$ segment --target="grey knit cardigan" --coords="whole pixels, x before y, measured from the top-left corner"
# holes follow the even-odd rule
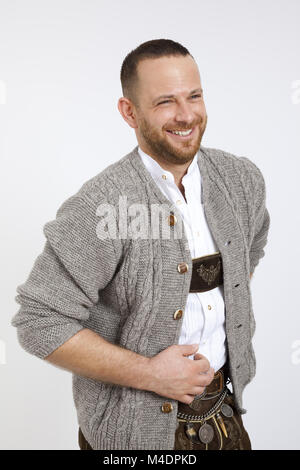
[[[18,295],[14,298],[21,306],[12,319],[12,325],[16,327],[19,343],[27,352],[43,359],[83,328],[89,328],[111,342],[150,358],[173,344],[178,344],[183,319],[174,319],[173,313],[179,308],[184,309],[189,291],[192,269],[183,274],[177,269],[179,263],[186,262],[191,268],[192,260],[185,232],[176,237],[177,223],[170,228],[170,238],[98,237],[97,226],[100,220],[97,210],[100,204],[111,204],[116,208],[115,217],[118,221],[119,196],[127,196],[127,205],[142,204],[149,208],[153,204],[161,204],[164,221],[172,213],[180,218],[179,212],[160,190],[142,162],[137,145],[132,151],[83,184],[77,192],[61,204],[54,219],[44,225],[43,230],[46,240],[42,253],[37,257],[26,282],[17,287]],[[202,202],[208,223],[223,260],[226,331],[230,372],[236,405],[241,415],[247,411],[242,406],[242,392],[255,375],[256,362],[251,340],[255,330],[249,276],[264,255],[270,219],[266,204],[265,183],[261,171],[251,160],[216,149],[199,146],[198,162],[202,180]],[[72,379],[74,401],[80,426],[86,438],[94,449],[173,449],[177,418],[178,402],[152,392],[105,383],[73,374]],[[173,410],[169,413],[162,412],[162,403],[172,402]]]

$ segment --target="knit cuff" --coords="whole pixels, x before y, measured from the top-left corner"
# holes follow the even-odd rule
[[[53,327],[47,329],[47,335],[43,335],[40,331],[35,334],[32,332],[28,332],[27,328],[23,328],[19,327],[17,330],[17,334],[18,340],[23,349],[30,354],[32,354],[41,359],[45,359],[49,355],[78,332],[85,328],[79,323],[69,323],[65,325],[61,325]],[[48,342],[48,334],[51,334],[52,340]],[[55,334],[51,330],[55,330]]]

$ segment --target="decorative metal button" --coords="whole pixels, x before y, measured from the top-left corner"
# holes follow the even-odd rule
[[[161,408],[164,414],[165,413],[170,413],[173,409],[173,407],[171,403],[169,402],[165,402],[162,406]]]
[[[221,411],[224,416],[229,418],[233,416],[234,413],[233,410],[230,405],[226,404],[227,403],[223,403],[221,406]]]
[[[206,444],[210,443],[213,439],[214,435],[214,430],[212,426],[210,424],[206,423],[199,428],[198,434],[199,438],[202,443]]]
[[[164,174],[163,173],[162,178],[166,180],[167,178],[168,177]]]
[[[174,315],[174,319],[181,319],[183,314],[183,310],[181,309],[179,309],[175,311]]]
[[[177,219],[175,215],[174,214],[170,214],[167,218],[168,219],[168,223],[170,226],[174,226],[177,222]]]
[[[188,270],[188,264],[186,263],[179,263],[178,265],[178,269],[179,273],[182,273],[180,274],[187,272]]]
[[[211,310],[212,306],[211,308],[211,305],[208,305],[208,309]]]

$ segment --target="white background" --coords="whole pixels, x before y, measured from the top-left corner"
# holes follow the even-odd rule
[[[122,96],[119,74],[122,62],[127,53],[149,39],[168,38],[179,42],[189,49],[199,66],[208,114],[208,125],[202,141],[203,146],[218,148],[249,158],[262,170],[267,186],[267,204],[271,217],[268,246],[251,282],[254,308],[257,324],[254,343],[257,360],[257,375],[244,391],[244,406],[248,411],[243,418],[254,449],[299,449],[300,328],[299,303],[299,195],[300,53],[300,0],[216,0],[164,1],[116,0],[109,2],[98,0],[9,0],[0,2],[0,103],[1,213],[0,417],[0,449],[77,449],[77,419],[71,392],[71,374],[26,353],[18,344],[15,329],[9,323],[19,307],[14,299],[17,286],[25,281],[44,243],[43,225],[54,218],[58,207],[88,179],[132,150],[137,143],[134,132],[123,120],[117,108],[118,97]]]

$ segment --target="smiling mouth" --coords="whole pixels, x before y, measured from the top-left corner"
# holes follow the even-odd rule
[[[170,135],[177,140],[188,140],[194,134],[196,127],[193,127],[193,128],[183,131],[175,131],[167,130],[166,132]]]

